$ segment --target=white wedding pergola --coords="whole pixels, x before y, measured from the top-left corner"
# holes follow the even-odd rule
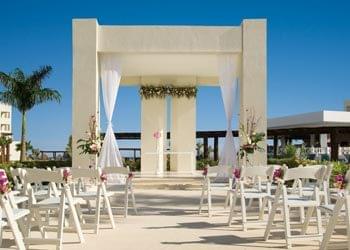
[[[243,20],[240,26],[225,27],[220,26],[119,26],[99,25],[96,19],[74,19],[73,24],[73,110],[72,131],[73,167],[89,166],[89,156],[81,155],[77,149],[76,141],[85,136],[90,115],[96,115],[99,119],[100,111],[100,80],[104,99],[104,105],[109,122],[106,136],[108,140],[102,153],[102,165],[113,165],[110,158],[118,158],[118,152],[114,152],[116,145],[111,124],[115,100],[119,85],[163,85],[188,86],[205,85],[221,87],[227,120],[226,128],[230,132],[235,96],[235,91],[239,90],[240,101],[239,116],[240,122],[245,122],[247,109],[254,109],[261,119],[258,130],[266,133],[266,20],[262,19]],[[171,153],[171,169],[178,173],[189,174],[195,172],[196,136],[196,99],[172,98],[171,109]],[[155,157],[157,142],[153,137],[154,131],[167,131],[167,114],[166,99],[141,99],[141,174],[154,174],[159,166],[159,160],[164,161],[162,157]],[[226,138],[221,160],[222,164],[231,164],[235,159],[232,133],[228,133]],[[266,152],[256,152],[252,161],[261,164],[266,163]],[[118,160],[115,165],[121,165]]]

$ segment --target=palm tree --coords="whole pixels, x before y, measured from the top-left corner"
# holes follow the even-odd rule
[[[3,135],[1,135],[0,138],[0,145],[1,157],[1,161],[2,163],[6,162],[5,152],[8,145],[12,143],[12,139],[10,137]],[[7,156],[9,153],[10,152],[7,152]]]
[[[34,71],[29,75],[25,75],[23,71],[18,68],[8,74],[0,71],[0,81],[4,87],[4,91],[0,92],[0,101],[13,106],[18,109],[22,116],[21,139],[21,149],[20,160],[21,162],[26,160],[26,113],[36,105],[49,101],[55,101],[60,102],[61,96],[57,90],[43,87],[43,80],[49,76],[52,70],[52,66],[44,66]]]

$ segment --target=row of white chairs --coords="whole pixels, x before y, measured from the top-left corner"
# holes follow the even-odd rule
[[[124,216],[126,217],[128,213],[129,196],[131,196],[133,207],[136,214],[136,203],[132,183],[132,173],[126,168],[108,167],[103,169],[103,174],[101,169],[81,169],[79,168],[47,170],[43,169],[11,169],[14,182],[14,191],[2,194],[0,200],[2,212],[1,229],[8,225],[13,234],[18,249],[27,249],[30,245],[47,244],[52,244],[56,246],[56,249],[62,249],[63,232],[75,232],[80,243],[84,242],[83,229],[93,229],[96,234],[99,231],[103,210],[107,210],[107,218],[112,228],[115,228],[115,224],[110,199],[116,192],[107,190],[106,181],[102,177],[113,175],[123,176],[125,183],[121,189],[124,196]],[[32,229],[38,226],[41,237],[31,237]],[[48,238],[46,233],[52,231],[57,233],[54,238]],[[64,170],[69,172],[69,182],[64,177]],[[84,213],[82,205],[87,204],[88,213]],[[0,175],[4,175],[5,171],[1,170]],[[52,224],[53,221],[57,223]]]
[[[241,219],[243,230],[246,231],[249,223],[258,223],[267,225],[264,235],[265,240],[269,240],[270,232],[276,227],[276,213],[280,210],[283,215],[283,226],[287,248],[292,248],[292,240],[299,238],[316,238],[320,243],[320,248],[325,250],[328,244],[336,222],[340,214],[345,215],[348,235],[348,243],[350,240],[350,220],[348,208],[350,205],[349,195],[347,191],[343,192],[341,196],[337,195],[335,204],[331,204],[332,196],[329,186],[332,170],[332,165],[324,165],[302,166],[290,169],[285,166],[271,165],[267,166],[257,166],[241,167],[238,171],[230,167],[207,167],[204,174],[201,198],[199,212],[202,212],[204,200],[207,197],[208,209],[208,215],[211,216],[211,191],[214,189],[226,190],[227,194],[224,206],[230,203],[230,212],[228,220],[229,227],[231,225],[233,217],[237,212],[237,201],[240,200]],[[258,200],[258,220],[248,222],[247,217],[247,207],[251,207],[253,200]],[[310,223],[311,217],[315,214],[317,233],[313,234],[307,234],[307,230]],[[226,182],[216,183],[216,175],[220,172],[224,171],[228,173],[228,177]],[[292,222],[290,217],[292,208],[299,210],[299,222]],[[301,229],[299,234],[292,234],[291,226],[295,223],[300,224]],[[323,232],[322,221],[322,212],[327,215],[325,219],[329,219],[325,233]],[[345,178],[350,182],[350,171]],[[268,216],[267,221],[263,221],[266,211]],[[276,177],[276,170],[283,174],[280,176]],[[350,249],[350,242],[347,247]],[[237,172],[236,176],[232,173]]]

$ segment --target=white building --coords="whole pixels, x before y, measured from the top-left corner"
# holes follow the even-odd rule
[[[0,133],[6,135],[11,134],[12,132],[11,120],[12,114],[12,109],[11,105],[0,103]]]
[[[12,106],[7,104],[1,103],[0,104],[0,135],[10,136],[12,139]],[[9,148],[10,154],[9,160],[11,161],[15,161],[19,160],[20,156],[20,152],[16,150],[16,144],[20,143],[17,141],[14,141],[10,144]]]

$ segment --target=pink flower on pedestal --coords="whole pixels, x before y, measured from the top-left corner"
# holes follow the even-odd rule
[[[158,131],[156,131],[153,135],[153,136],[155,139],[159,139],[161,137],[161,133]]]

